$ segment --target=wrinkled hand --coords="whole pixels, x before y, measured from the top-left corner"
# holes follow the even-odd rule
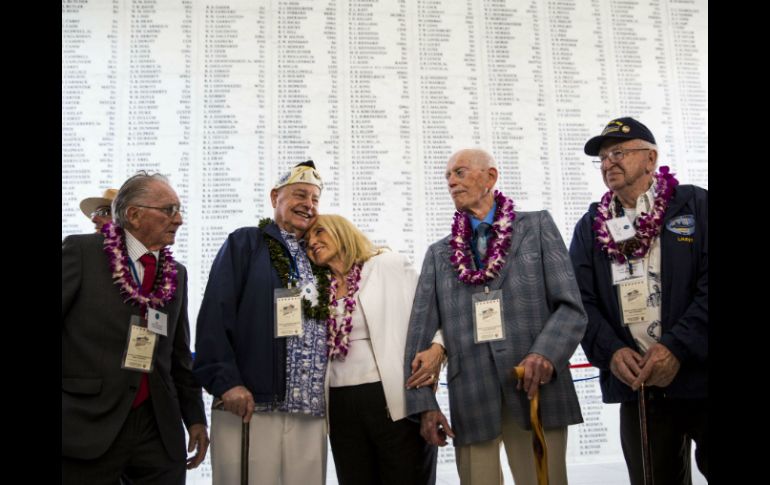
[[[189,436],[188,453],[194,452],[197,448],[197,453],[193,456],[187,458],[187,470],[193,469],[199,466],[205,458],[209,444],[209,438],[207,434],[206,426],[203,424],[192,424],[188,431]]]
[[[237,386],[230,389],[223,394],[221,398],[223,402],[223,406],[225,410],[243,418],[243,423],[248,423],[256,406],[252,395],[248,389],[244,386]]]
[[[629,386],[633,387],[632,385],[635,380],[641,373],[641,363],[643,359],[639,353],[629,347],[623,347],[615,352],[612,357],[610,364],[610,369],[613,374],[624,383]]]
[[[524,390],[531,401],[538,389],[539,385],[547,384],[551,379],[553,375],[553,365],[547,358],[539,354],[531,353],[526,356],[518,365],[524,368],[524,375],[523,379],[519,379],[517,383],[517,390]],[[515,378],[515,372],[512,368],[511,372],[514,372]]]
[[[640,362],[641,372],[631,384],[632,390],[637,390],[642,383],[649,386],[666,387],[671,383],[677,374],[680,368],[680,361],[664,345],[657,343],[650,347]]]
[[[427,443],[438,446],[443,446],[447,445],[447,436],[454,438],[455,436],[446,418],[440,410],[425,411],[421,415],[421,420],[420,433]]]
[[[411,364],[411,375],[406,384],[406,389],[417,388],[424,386],[432,385],[435,393],[438,385],[441,366],[445,352],[443,347],[439,344],[433,343],[429,348],[416,354]]]

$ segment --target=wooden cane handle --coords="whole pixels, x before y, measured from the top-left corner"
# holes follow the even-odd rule
[[[516,366],[513,370],[517,379],[521,380],[524,376],[524,367],[520,366]]]

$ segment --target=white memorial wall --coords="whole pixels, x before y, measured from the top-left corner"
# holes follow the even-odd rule
[[[670,165],[682,183],[708,186],[708,3],[698,0],[62,0],[62,236],[94,230],[77,206],[80,200],[119,185],[139,168],[167,174],[185,206],[184,222],[172,251],[189,269],[189,310],[192,332],[212,260],[229,232],[273,214],[267,193],[279,173],[299,162],[313,158],[326,182],[320,211],[345,214],[375,241],[409,256],[419,270],[427,245],[448,234],[454,209],[443,178],[447,158],[456,149],[472,146],[484,147],[497,158],[501,176],[499,186],[523,210],[549,209],[568,246],[576,221],[605,190],[599,174],[581,148],[614,117],[635,116],[654,132],[660,148],[660,164]],[[622,460],[617,431],[617,406],[603,406],[597,380],[576,383],[586,423],[569,430],[569,463]],[[209,483],[209,461],[189,475],[190,483]],[[455,467],[451,446],[440,450],[440,467]],[[576,369],[575,379],[597,376],[597,369]],[[579,348],[571,362],[586,362]],[[445,387],[439,394],[447,408]]]

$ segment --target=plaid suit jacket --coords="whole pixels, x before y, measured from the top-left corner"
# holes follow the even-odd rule
[[[554,366],[554,379],[540,389],[541,418],[545,428],[561,427],[583,421],[569,366],[569,360],[584,335],[587,319],[566,246],[548,211],[533,212],[518,212],[513,224],[512,243],[501,273],[488,284],[490,290],[502,289],[502,307],[506,336],[505,340],[476,344],[473,337],[472,294],[484,290],[484,285],[472,286],[460,282],[450,260],[449,236],[431,245],[426,253],[411,313],[404,364],[405,379],[409,377],[411,360],[418,351],[428,347],[437,329],[442,328],[448,359],[447,375],[450,406],[451,425],[456,435],[454,446],[461,446],[493,439],[501,434],[501,413],[504,403],[520,426],[529,430],[529,402],[524,391],[516,391],[510,372],[528,353],[544,355]],[[413,416],[439,407],[430,387],[406,390],[407,414]]]

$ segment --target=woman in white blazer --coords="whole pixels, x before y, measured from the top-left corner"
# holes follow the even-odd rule
[[[437,448],[427,444],[420,434],[420,424],[406,417],[405,407],[404,354],[408,326],[418,275],[404,256],[375,247],[367,237],[343,216],[321,214],[306,234],[308,255],[315,264],[330,268],[332,277],[328,294],[318,295],[319,301],[329,301],[330,317],[327,321],[329,359],[329,430],[337,477],[340,484],[391,484],[398,485],[435,483]],[[444,354],[442,336],[438,333],[431,347],[418,355],[422,365],[423,385],[435,384]]]

